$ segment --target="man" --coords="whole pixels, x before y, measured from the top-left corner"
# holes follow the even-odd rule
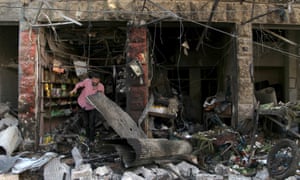
[[[87,97],[87,96],[98,93],[98,92],[103,93],[104,93],[104,86],[100,81],[100,75],[97,73],[91,73],[90,78],[87,78],[82,81],[77,83],[74,89],[69,93],[74,94],[76,94],[78,89],[83,88],[78,98],[78,103],[79,105],[82,109],[82,116],[83,122],[85,125],[86,130],[86,134],[88,138],[90,143],[94,143],[95,137],[95,120],[97,117],[97,110],[88,102]]]

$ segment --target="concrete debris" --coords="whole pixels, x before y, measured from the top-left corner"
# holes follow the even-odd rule
[[[233,174],[229,174],[228,176],[228,180],[252,180],[252,178],[251,177],[247,177],[242,175]]]
[[[57,157],[59,158],[54,158],[51,160],[45,165],[43,174],[44,180],[70,180],[71,176],[70,172],[71,170],[70,166],[69,166],[66,164],[61,162],[61,158]]]
[[[19,157],[18,156],[14,156],[0,155],[0,174],[4,173],[8,173],[10,170],[12,168]]]
[[[11,115],[7,113],[3,116],[5,117],[1,119],[0,122],[0,130],[4,130],[6,128],[10,126],[18,126],[18,119]]]
[[[144,180],[146,179],[132,172],[128,171],[124,173],[121,179],[122,180]]]
[[[234,130],[224,122],[221,116],[228,117],[231,104],[223,98],[209,97],[204,104],[206,127],[198,127],[199,123],[177,121],[177,115],[181,110],[181,104],[178,98],[169,98],[155,99],[154,104],[160,107],[165,107],[172,116],[168,116],[164,113],[155,113],[147,111],[147,115],[156,120],[163,119],[162,121],[153,121],[150,131],[157,132],[156,137],[146,137],[141,127],[128,116],[122,116],[126,113],[107,98],[98,95],[90,97],[100,113],[104,113],[104,119],[110,127],[103,127],[103,123],[98,126],[96,140],[93,144],[87,144],[87,140],[80,124],[80,117],[78,113],[66,120],[64,124],[52,130],[52,134],[46,134],[39,148],[46,154],[41,156],[37,153],[28,157],[23,157],[23,153],[13,156],[22,141],[23,145],[27,140],[23,140],[18,129],[18,119],[10,115],[5,106],[1,107],[0,113],[3,117],[0,121],[0,147],[2,151],[0,157],[0,174],[11,173],[18,174],[30,172],[37,172],[42,173],[45,180],[101,180],[105,179],[120,180],[137,180],[162,179],[166,180],[179,179],[212,180],[245,180],[249,179],[260,180],[269,180],[272,175],[269,171],[268,157],[270,150],[279,142],[271,137],[264,136],[266,131],[262,128],[269,125],[257,126],[252,152],[249,143],[254,138],[245,132],[245,128],[241,128],[242,131]],[[300,111],[300,104],[282,103],[273,105],[263,104],[259,115],[265,121],[272,117],[286,125],[286,121],[295,121]],[[252,131],[252,120],[245,124]],[[298,178],[298,172],[293,176],[287,178],[291,180]],[[66,156],[57,157],[60,153]],[[287,130],[286,126],[282,126],[283,130]],[[288,131],[293,130],[292,125]],[[165,122],[172,119],[170,123]],[[164,129],[158,127],[165,127]]]
[[[136,174],[143,177],[143,178],[148,179],[175,179],[178,177],[175,175],[171,175],[173,174],[169,171],[168,170],[156,167],[154,168],[149,168],[141,167],[134,171],[135,175]]]
[[[269,170],[265,167],[263,167],[263,169],[259,171],[258,170],[254,178],[258,180],[269,180],[270,178],[268,171]]]
[[[199,167],[198,169],[196,166],[195,166],[183,161],[183,162],[180,163],[175,166],[179,169],[181,175],[185,177],[194,177],[198,174],[200,173]]]
[[[197,180],[223,180],[224,178],[223,176],[219,175],[210,174],[206,173],[200,173],[202,174],[197,174],[195,178]]]
[[[83,163],[83,159],[77,147],[74,147],[71,152],[74,160],[75,162],[75,169],[78,169],[81,164]]]
[[[214,169],[214,170],[217,175],[228,176],[230,174],[240,174],[239,172],[233,169],[222,164],[217,164]]]
[[[11,172],[15,174],[19,174],[27,170],[37,170],[39,169],[48,162],[52,159],[57,156],[57,154],[52,152],[47,152],[42,156],[38,158],[18,158],[16,162],[13,167]]]
[[[91,180],[93,176],[91,175],[93,175],[93,171],[90,164],[83,164],[78,167],[80,168],[72,169],[71,172],[71,180]]]
[[[100,178],[107,179],[105,178],[109,179],[109,177],[111,177],[113,173],[113,171],[110,167],[106,166],[100,166],[102,167],[97,167],[94,172],[95,172],[95,174],[98,179]]]
[[[20,144],[22,141],[21,133],[20,133],[19,129],[15,126],[11,126],[0,132],[0,147],[1,153],[3,153],[7,155],[11,155],[16,149]]]

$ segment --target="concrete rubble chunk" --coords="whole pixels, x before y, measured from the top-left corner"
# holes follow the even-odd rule
[[[18,156],[14,156],[0,155],[0,174],[9,172],[12,167],[13,167],[18,158]]]
[[[6,113],[5,117],[0,120],[0,130],[2,130],[8,127],[13,126],[18,126],[18,119],[11,115],[7,114]]]
[[[201,174],[197,174],[195,180],[222,180],[224,179],[223,176],[214,174],[202,173]]]
[[[295,176],[291,176],[285,179],[286,180],[298,180]]]
[[[136,174],[142,175],[145,179],[153,179],[155,178],[155,174],[149,169],[142,166],[143,167],[140,167],[133,172]]]
[[[121,179],[122,180],[146,180],[146,179],[132,172],[131,172],[128,171],[124,173]]]
[[[228,176],[228,180],[252,180],[252,178],[251,177],[247,177],[242,175],[233,174],[229,174]]]
[[[0,132],[0,149],[7,155],[11,155],[20,144],[22,141],[21,133],[17,127],[18,126],[11,126]]]
[[[240,174],[238,171],[226,166],[222,164],[217,164],[214,169],[214,170],[217,175],[228,176],[228,174]]]
[[[135,174],[140,175],[146,179],[148,180],[149,179],[154,179],[161,180],[159,179],[169,180],[174,179],[173,175],[167,170],[160,168],[150,168],[150,169],[143,167],[141,167],[137,169],[134,172]]]
[[[72,154],[72,156],[75,162],[75,169],[78,169],[81,164],[82,164],[83,160],[83,159],[80,152],[79,153],[79,149],[76,147],[74,147],[71,152]]]
[[[91,180],[92,178],[92,174],[93,172],[90,164],[83,164],[81,165],[80,165],[78,169],[72,169],[71,172],[71,180]]]
[[[45,165],[43,174],[44,180],[70,180],[71,177],[70,172],[71,168],[66,164],[61,162],[61,159],[59,158],[53,158],[52,160]]]
[[[57,154],[53,152],[48,152],[39,158],[19,158],[12,169],[12,173],[17,174],[18,174],[30,169],[31,170],[35,170],[39,169],[48,162],[52,159],[57,156]]]
[[[174,179],[170,171],[160,168],[151,168],[152,172],[156,175],[154,179],[161,180],[170,180]]]
[[[111,175],[113,172],[113,171],[110,167],[106,166],[100,166],[102,167],[97,167],[94,172],[95,172],[96,176],[98,177],[102,177]]]
[[[270,178],[268,170],[265,166],[262,170],[258,171],[257,172],[254,178],[254,179],[261,180],[269,180]]]
[[[196,175],[200,173],[200,172],[199,168],[184,161],[181,162],[175,166],[179,169],[181,175],[185,177],[189,177],[193,176],[196,177]]]
[[[167,165],[166,163],[164,167],[169,170],[170,170],[173,177],[173,179],[181,178],[177,176],[181,176],[179,168],[172,163],[168,163]]]

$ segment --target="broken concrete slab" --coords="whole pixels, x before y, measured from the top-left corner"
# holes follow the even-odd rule
[[[10,126],[18,126],[18,119],[11,115],[7,114],[3,116],[5,117],[1,119],[0,122],[0,130],[2,130]]]
[[[200,173],[202,174],[197,174],[195,178],[193,179],[198,180],[223,180],[224,178],[223,176],[219,175],[204,173]],[[233,178],[232,180],[234,180]]]
[[[100,112],[106,121],[115,131],[121,138],[145,138],[147,137],[145,133],[138,127],[136,122],[124,111],[117,104],[112,101],[102,93],[96,93],[98,94],[91,95],[87,97],[88,101]]]
[[[78,169],[83,162],[83,159],[80,153],[78,148],[76,147],[74,147],[71,152],[72,154],[72,156],[75,162],[75,169]]]
[[[11,155],[14,150],[19,146],[22,141],[21,133],[17,127],[18,126],[11,126],[0,132],[0,148],[2,152],[3,153],[7,155]]]
[[[71,172],[71,180],[88,180],[92,179],[92,174],[93,172],[90,164],[84,164],[80,165],[80,167],[76,169],[72,169]]]
[[[175,166],[179,169],[181,175],[184,177],[197,177],[195,176],[201,172],[199,169],[199,168],[184,161],[181,162]]]
[[[128,171],[129,172],[125,172],[122,177],[122,180],[144,180],[146,179],[132,172]]]
[[[113,174],[113,171],[110,167],[106,166],[100,166],[102,167],[97,167],[94,172],[95,172],[96,177],[103,178],[104,178]]]
[[[17,156],[12,156],[0,155],[0,174],[9,172],[11,168],[12,168],[19,157]]]
[[[71,173],[70,175],[71,168],[66,164],[61,162],[61,158],[54,158],[46,164],[44,168],[43,174],[44,180],[69,180],[71,177]]]
[[[38,158],[18,158],[17,162],[14,165],[12,169],[12,173],[17,174],[19,174],[30,169],[31,170],[35,170],[40,168],[47,163],[52,159],[57,156],[57,154],[52,152],[47,152],[42,156]]]

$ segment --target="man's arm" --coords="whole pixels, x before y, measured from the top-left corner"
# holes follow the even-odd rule
[[[78,89],[82,87],[85,87],[85,84],[86,80],[82,81],[77,83],[72,91],[70,91],[70,94],[76,94]]]

